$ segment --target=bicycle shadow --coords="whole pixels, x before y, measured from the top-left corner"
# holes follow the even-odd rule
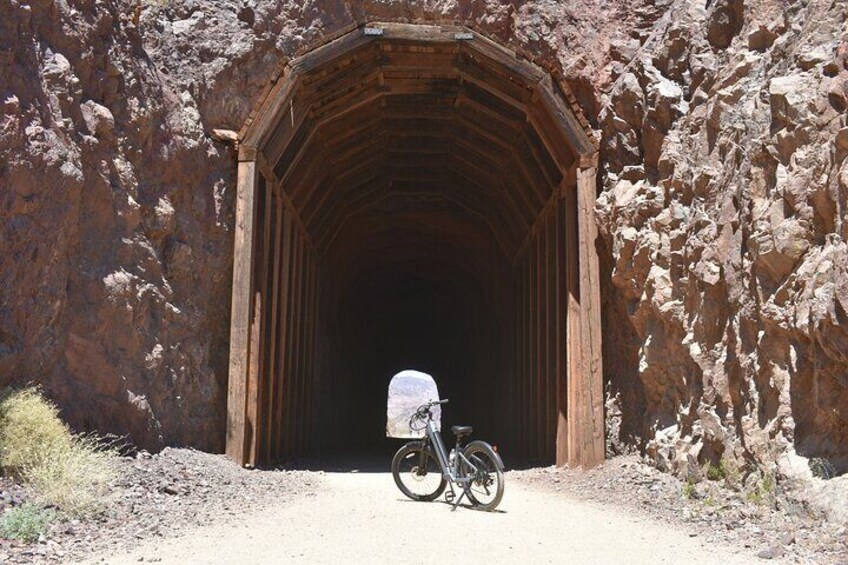
[[[482,510],[473,505],[473,504],[462,502],[455,508],[459,509],[459,508],[476,512],[485,512],[493,514],[507,514],[507,510],[497,509],[489,511]],[[443,499],[431,501],[430,503],[435,503],[449,507],[453,510],[454,504]],[[423,504],[426,502],[412,500],[398,497],[396,500],[400,502],[418,504]]]

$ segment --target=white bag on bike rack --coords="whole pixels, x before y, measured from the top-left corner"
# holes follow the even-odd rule
[[[388,390],[387,413],[387,424],[386,429],[387,437],[400,438],[422,438],[425,434],[423,427],[419,430],[411,430],[409,424],[411,417],[422,404],[439,399],[437,386],[433,378],[428,374],[413,370],[406,370],[398,373],[391,379]],[[442,429],[440,423],[441,407],[437,405],[432,408],[433,420],[438,430]]]

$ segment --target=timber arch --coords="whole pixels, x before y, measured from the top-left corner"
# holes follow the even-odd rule
[[[454,412],[497,441],[508,458],[593,466],[604,459],[598,269],[593,214],[597,150],[565,85],[536,65],[467,28],[383,23],[357,28],[287,63],[250,117],[239,138],[239,150],[226,441],[227,454],[241,464],[256,465],[354,440],[374,441],[382,435],[385,413],[385,388],[393,371],[415,367],[433,373]]]

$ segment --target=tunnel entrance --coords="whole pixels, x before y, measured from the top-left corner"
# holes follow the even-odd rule
[[[240,133],[235,234],[226,453],[241,464],[254,465],[345,446],[366,451],[384,446],[387,384],[394,373],[411,367],[434,375],[443,396],[451,399],[444,423],[472,423],[480,436],[496,440],[507,459],[589,466],[604,460],[598,276],[593,209],[597,150],[565,84],[535,64],[467,28],[383,23],[359,27],[286,63]]]

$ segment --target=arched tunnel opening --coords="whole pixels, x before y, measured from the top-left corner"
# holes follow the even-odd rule
[[[450,405],[444,410],[443,429],[454,423],[474,425],[475,435],[496,441],[513,461],[556,462],[592,466],[604,458],[597,258],[591,206],[595,188],[595,147],[565,85],[528,60],[463,27],[369,23],[287,62],[240,133],[226,453],[241,463],[253,465],[320,453],[383,453],[399,445],[384,437],[388,380],[398,371],[413,368],[432,374]]]

